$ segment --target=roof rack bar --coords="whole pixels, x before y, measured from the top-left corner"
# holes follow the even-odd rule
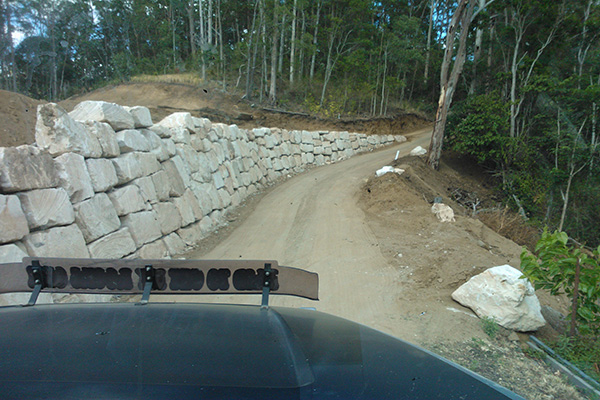
[[[32,260],[31,266],[31,270],[33,277],[35,286],[28,302],[28,303],[23,306],[33,306],[37,301],[39,295],[44,285],[44,281],[43,270],[38,260]]]
[[[264,276],[263,283],[262,294],[261,309],[268,309],[268,303],[271,286],[272,278],[272,272],[271,263],[264,263]]]
[[[150,293],[155,281],[155,273],[154,268],[150,265],[145,265],[145,281],[144,288],[141,301],[140,301],[139,305],[144,305],[148,303],[150,295]]]

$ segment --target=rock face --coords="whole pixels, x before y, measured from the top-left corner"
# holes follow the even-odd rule
[[[89,253],[84,238],[80,229],[75,224],[64,227],[57,227],[46,230],[33,233],[24,238],[24,242],[30,255],[36,257],[44,256],[45,257],[61,257],[84,258],[89,258]]]
[[[454,292],[451,297],[461,304],[472,309],[479,317],[487,317],[492,318],[500,325],[508,329],[525,332],[534,331],[545,325],[545,321],[541,313],[541,308],[533,287],[530,282],[525,279],[520,279],[523,273],[509,265],[503,265],[488,269],[482,273],[473,277]]]

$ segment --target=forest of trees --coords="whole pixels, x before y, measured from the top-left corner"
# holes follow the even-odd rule
[[[225,91],[236,90],[252,101],[282,107],[300,107],[325,116],[354,115],[368,116],[391,115],[402,109],[417,110],[436,118],[436,146],[470,155],[497,176],[508,202],[541,224],[564,230],[582,242],[597,246],[600,238],[600,173],[598,117],[600,98],[600,2],[596,0],[141,0],[0,0],[0,88],[52,101],[111,82],[126,81],[134,75],[192,72],[217,84]],[[437,167],[436,150],[429,163]]]

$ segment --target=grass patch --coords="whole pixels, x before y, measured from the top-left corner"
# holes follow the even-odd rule
[[[499,326],[496,322],[494,318],[488,317],[484,317],[480,319],[481,325],[481,326],[483,330],[491,339],[495,339],[497,334],[499,330]]]
[[[600,339],[594,335],[571,337],[561,336],[555,341],[547,343],[558,355],[570,362],[600,384]]]
[[[135,83],[168,83],[185,84],[199,86],[207,83],[197,74],[195,73],[183,73],[179,74],[150,75],[138,75],[130,78],[130,82]]]

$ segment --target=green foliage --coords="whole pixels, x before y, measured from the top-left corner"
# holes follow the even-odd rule
[[[491,339],[495,339],[497,334],[499,330],[499,325],[498,325],[493,317],[484,317],[480,319],[481,325],[481,326],[483,330]]]
[[[563,293],[573,300],[576,294],[575,310],[576,320],[571,322],[573,328],[577,322],[582,332],[598,331],[600,327],[600,247],[594,251],[592,255],[578,247],[574,247],[568,244],[568,237],[566,233],[557,231],[550,233],[546,228],[535,249],[535,256],[524,250],[521,255],[521,267],[524,277],[528,278],[538,289],[547,289],[553,296]],[[578,289],[575,288],[576,278],[578,269]]]
[[[508,141],[509,121],[509,108],[507,103],[501,100],[497,94],[489,94],[487,95],[471,96],[463,103],[458,106],[449,118],[448,127],[448,145],[454,150],[464,154],[468,154],[476,158],[479,163],[493,165],[497,167],[506,163],[506,153]]]
[[[523,353],[529,358],[531,358],[537,360],[542,360],[546,358],[547,356],[545,352],[544,351],[535,349],[531,347],[527,346],[527,347],[522,348]]]
[[[557,354],[570,362],[600,383],[600,373],[597,368],[600,367],[600,338],[595,335],[591,335],[575,338],[562,335],[555,341],[547,343]]]

